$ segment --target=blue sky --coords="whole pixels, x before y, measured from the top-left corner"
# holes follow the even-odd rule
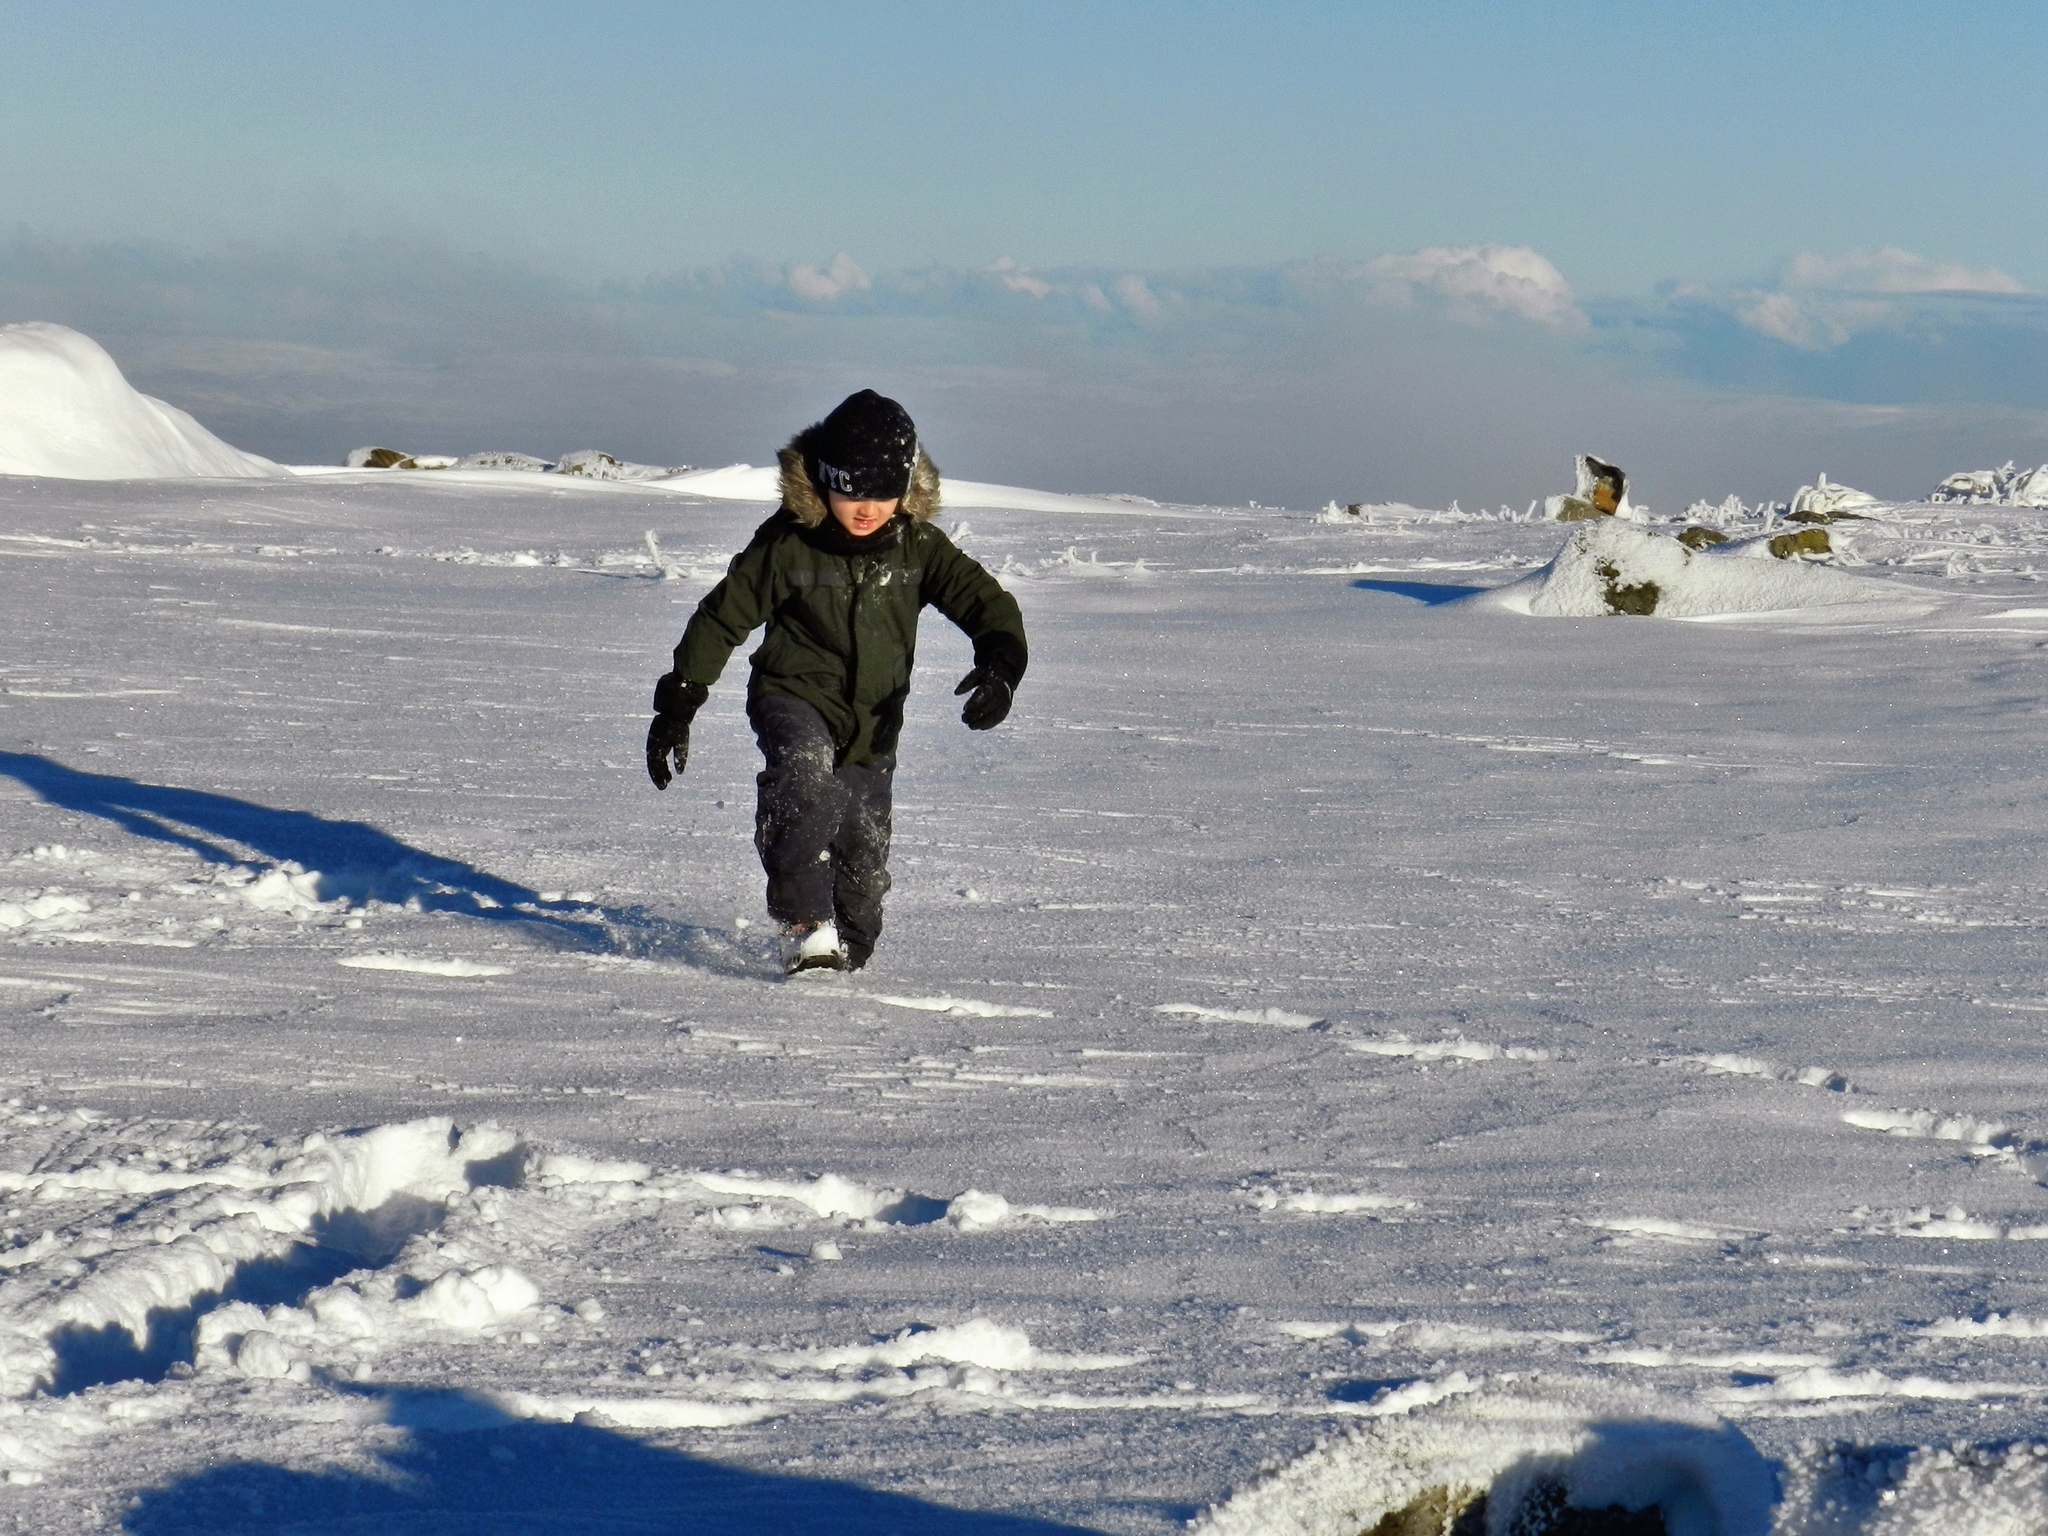
[[[1975,455],[2048,457],[2042,290],[2048,288],[2048,133],[2038,112],[2048,33],[2022,5],[897,4],[151,5],[8,6],[9,88],[0,95],[0,320],[60,319],[100,336],[138,379],[267,451],[325,457],[367,432],[415,447],[568,449],[579,432],[647,457],[757,458],[843,384],[887,382],[950,434],[962,472],[1226,499],[1540,494],[1579,445],[1635,454],[1666,496],[1763,491],[1804,463],[1899,494]]]

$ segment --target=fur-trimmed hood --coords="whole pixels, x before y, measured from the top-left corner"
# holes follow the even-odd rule
[[[798,433],[778,454],[782,503],[804,528],[818,527],[827,517],[828,505],[809,468],[817,426]],[[898,512],[916,522],[927,522],[940,511],[941,481],[939,470],[919,445],[906,491]]]

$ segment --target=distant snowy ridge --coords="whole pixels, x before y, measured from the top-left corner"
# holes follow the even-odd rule
[[[580,480],[588,487],[632,491],[666,491],[713,500],[775,504],[780,497],[778,468],[740,463],[718,468],[673,470],[625,463],[592,451],[569,456],[558,467],[528,455],[489,452],[454,460],[445,455],[404,456],[402,462],[394,450],[357,450],[350,458],[364,460],[347,466],[292,465],[287,472],[304,477],[380,476],[395,470],[416,469],[437,485],[516,490],[559,490],[564,475]],[[947,477],[942,480],[941,501],[945,511],[992,509],[1177,520],[1215,517],[1215,509],[1167,506],[1137,496],[1068,494]],[[382,464],[368,456],[374,451],[393,455]]]
[[[90,480],[276,477],[285,473],[281,466],[223,443],[186,412],[134,390],[110,356],[92,339],[61,325],[35,322],[0,326],[0,474]]]
[[[1166,508],[1142,498],[1102,495],[1075,495],[945,477],[941,480],[941,503],[947,509],[1000,509],[1063,513],[1081,512],[1105,515],[1167,517],[1204,515],[1191,510]],[[778,468],[737,464],[675,475],[656,483],[665,488],[716,499],[773,502],[779,499]]]

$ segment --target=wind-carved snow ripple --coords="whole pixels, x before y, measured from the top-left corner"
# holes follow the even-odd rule
[[[692,1224],[738,1231],[773,1230],[821,1223],[878,1231],[893,1227],[947,1223],[964,1232],[985,1231],[1014,1224],[1094,1222],[1106,1214],[1095,1209],[1010,1202],[998,1193],[969,1189],[949,1197],[926,1196],[902,1188],[869,1186],[830,1172],[807,1179],[775,1179],[740,1170],[658,1173],[643,1163],[598,1161],[565,1153],[541,1156],[530,1169],[531,1184],[542,1189],[572,1184],[602,1193],[597,1197],[609,1203],[684,1202],[699,1205]]]
[[[2002,1122],[1959,1113],[1859,1105],[1841,1111],[1839,1121],[1852,1127],[1903,1138],[1951,1143],[1967,1156],[2017,1172],[2041,1184],[2048,1184],[2048,1143],[2029,1138]],[[1928,1206],[1882,1214],[1862,1205],[1850,1212],[1851,1230],[1950,1242],[2048,1241],[2048,1223],[1975,1216],[1956,1204],[1940,1211]],[[1821,1066],[1786,1068],[1755,1057],[1725,1053],[1685,1056],[1675,1061],[1712,1075],[1746,1076],[1859,1097],[1862,1093],[1843,1074]],[[1679,1223],[1608,1223],[1600,1224],[1677,1238]],[[1701,1241],[1716,1236],[1710,1229],[1700,1230]]]
[[[2002,1122],[1959,1113],[1859,1105],[1842,1111],[1839,1118],[1847,1125],[1895,1136],[1956,1143],[1969,1156],[2000,1162],[2043,1182],[2048,1182],[2048,1144],[2028,1139]],[[1757,1058],[1733,1054],[1708,1054],[1674,1058],[1679,1064],[1692,1066],[1710,1075],[1750,1076],[1851,1095],[1862,1094],[1844,1075],[1824,1067],[1785,1068]]]
[[[2048,1185],[2048,1142],[2031,1138],[2000,1121],[1922,1109],[1861,1107],[1844,1111],[1840,1118],[1848,1125],[1893,1136],[1956,1144],[1965,1154],[2021,1174],[2040,1184]],[[2014,1237],[2048,1237],[2048,1227],[2012,1227],[1991,1235]],[[1957,1236],[1961,1233],[1943,1232],[1924,1235]]]
[[[1469,1040],[1462,1035],[1431,1041],[1415,1041],[1400,1032],[1383,1036],[1345,1040],[1346,1049],[1362,1053],[1411,1060],[1423,1064],[1446,1061],[1469,1062],[1517,1061],[1522,1062],[1545,1062],[1553,1059],[1553,1052],[1544,1048],[1502,1045],[1491,1042]]]
[[[1274,1403],[1257,1393],[1203,1392],[1184,1382],[1169,1390],[1074,1390],[1036,1383],[1046,1376],[1113,1373],[1145,1364],[1146,1354],[1072,1353],[1043,1349],[1022,1328],[977,1315],[952,1325],[915,1324],[893,1335],[861,1343],[765,1353],[743,1352],[744,1365],[719,1378],[697,1380],[696,1391],[739,1404],[754,1404],[758,1413],[787,1413],[808,1405],[913,1401],[952,1412],[1081,1411],[1274,1412]]]

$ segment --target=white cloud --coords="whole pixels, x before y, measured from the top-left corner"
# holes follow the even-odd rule
[[[1835,254],[1807,251],[1798,253],[1785,264],[1780,276],[1781,290],[1831,290],[1902,294],[1940,292],[2025,293],[2025,285],[1998,269],[1925,258],[1894,246],[1877,249],[1859,249]]]
[[[1452,319],[1480,325],[1505,314],[1563,330],[1586,324],[1570,284],[1551,262],[1530,247],[1490,244],[1480,246],[1432,247],[1410,253],[1383,256],[1365,264],[1359,272],[1377,301],[1405,306],[1426,300],[1441,306]]]
[[[807,264],[791,266],[787,278],[788,286],[799,298],[822,303],[831,302],[852,291],[869,289],[873,286],[870,277],[846,251],[839,251],[823,268]]]
[[[1734,311],[1743,325],[1757,332],[1806,350],[1819,350],[1843,344],[1856,333],[1884,324],[1894,317],[1895,307],[1882,301],[1823,299],[1787,292],[1738,294]]]
[[[1024,293],[1043,299],[1054,291],[1054,284],[1031,274],[1012,258],[1006,256],[998,259],[985,270],[995,277],[1002,286],[1010,291]]]
[[[1821,351],[1840,346],[1858,334],[1899,322],[1902,312],[1899,302],[1867,296],[1957,293],[2024,294],[2024,285],[2000,270],[1922,257],[1897,247],[1829,253],[1806,251],[1794,255],[1782,268],[1778,288],[1735,291],[1725,301],[1745,328],[1803,350]]]
[[[1114,295],[1135,317],[1143,321],[1156,321],[1163,313],[1162,305],[1143,278],[1131,273],[1118,279],[1113,286]]]

